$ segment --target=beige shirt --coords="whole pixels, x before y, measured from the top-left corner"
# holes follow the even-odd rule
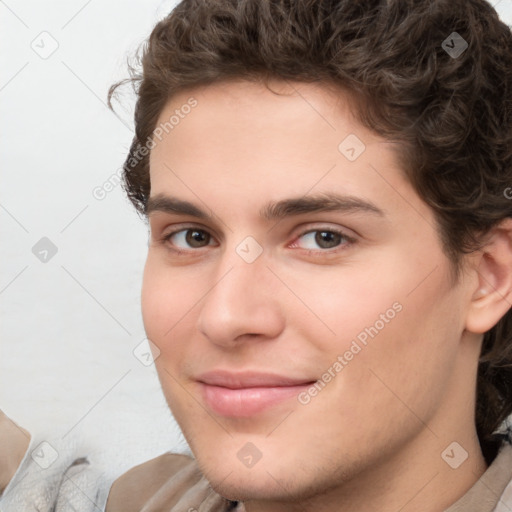
[[[105,512],[226,512],[231,511],[244,512],[245,508],[242,503],[231,502],[215,492],[201,473],[195,460],[187,455],[167,453],[133,468],[116,480],[111,489]],[[483,475],[464,496],[444,512],[510,512],[512,508],[512,445],[505,441],[496,458]]]

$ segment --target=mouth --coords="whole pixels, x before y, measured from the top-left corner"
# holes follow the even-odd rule
[[[306,379],[299,379],[275,374],[256,372],[233,373],[219,370],[203,374],[196,379],[200,387],[201,395],[206,406],[216,414],[228,417],[250,417],[280,404],[295,397],[313,384],[316,380]]]

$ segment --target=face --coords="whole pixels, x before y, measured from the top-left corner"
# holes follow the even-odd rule
[[[181,113],[177,121],[157,139],[150,158],[151,196],[148,209],[151,233],[142,294],[143,315],[147,336],[161,351],[155,362],[166,399],[206,477],[217,491],[232,499],[297,499],[320,493],[396,461],[420,441],[439,444],[437,455],[452,439],[446,425],[463,417],[459,403],[469,385],[452,377],[459,365],[467,289],[451,280],[450,264],[441,247],[432,213],[405,178],[396,161],[395,146],[362,127],[352,116],[349,95],[310,84],[274,84],[277,95],[259,84],[239,81],[198,88],[173,97],[161,114],[158,125]]]

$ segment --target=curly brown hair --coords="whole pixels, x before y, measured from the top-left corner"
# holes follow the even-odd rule
[[[346,91],[356,100],[358,121],[382,137],[395,142],[401,167],[419,195],[434,211],[443,248],[453,264],[455,279],[460,275],[462,256],[480,247],[485,234],[502,219],[512,216],[512,200],[506,192],[512,184],[512,32],[486,0],[189,0],[182,1],[155,26],[134,67],[129,63],[130,77],[110,86],[108,104],[119,86],[130,82],[136,91],[135,135],[124,165],[124,187],[132,203],[144,217],[150,189],[148,140],[152,140],[157,121],[168,100],[180,91],[225,80],[242,79],[267,82],[272,79],[324,84]],[[497,429],[512,411],[512,313],[510,309],[494,328],[484,335],[477,386],[476,427],[484,455],[490,463],[498,448]],[[461,54],[450,53],[456,42],[468,42]]]

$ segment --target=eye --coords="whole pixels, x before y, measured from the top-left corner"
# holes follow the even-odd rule
[[[292,245],[292,247],[298,247],[309,250],[317,250],[319,249],[326,250],[335,248],[341,245],[347,245],[355,240],[336,230],[328,229],[318,229],[309,231],[299,236],[296,241]]]
[[[170,243],[178,248],[187,250],[191,248],[199,248],[214,245],[212,236],[205,230],[194,228],[188,228],[170,233],[164,237],[164,240]]]

